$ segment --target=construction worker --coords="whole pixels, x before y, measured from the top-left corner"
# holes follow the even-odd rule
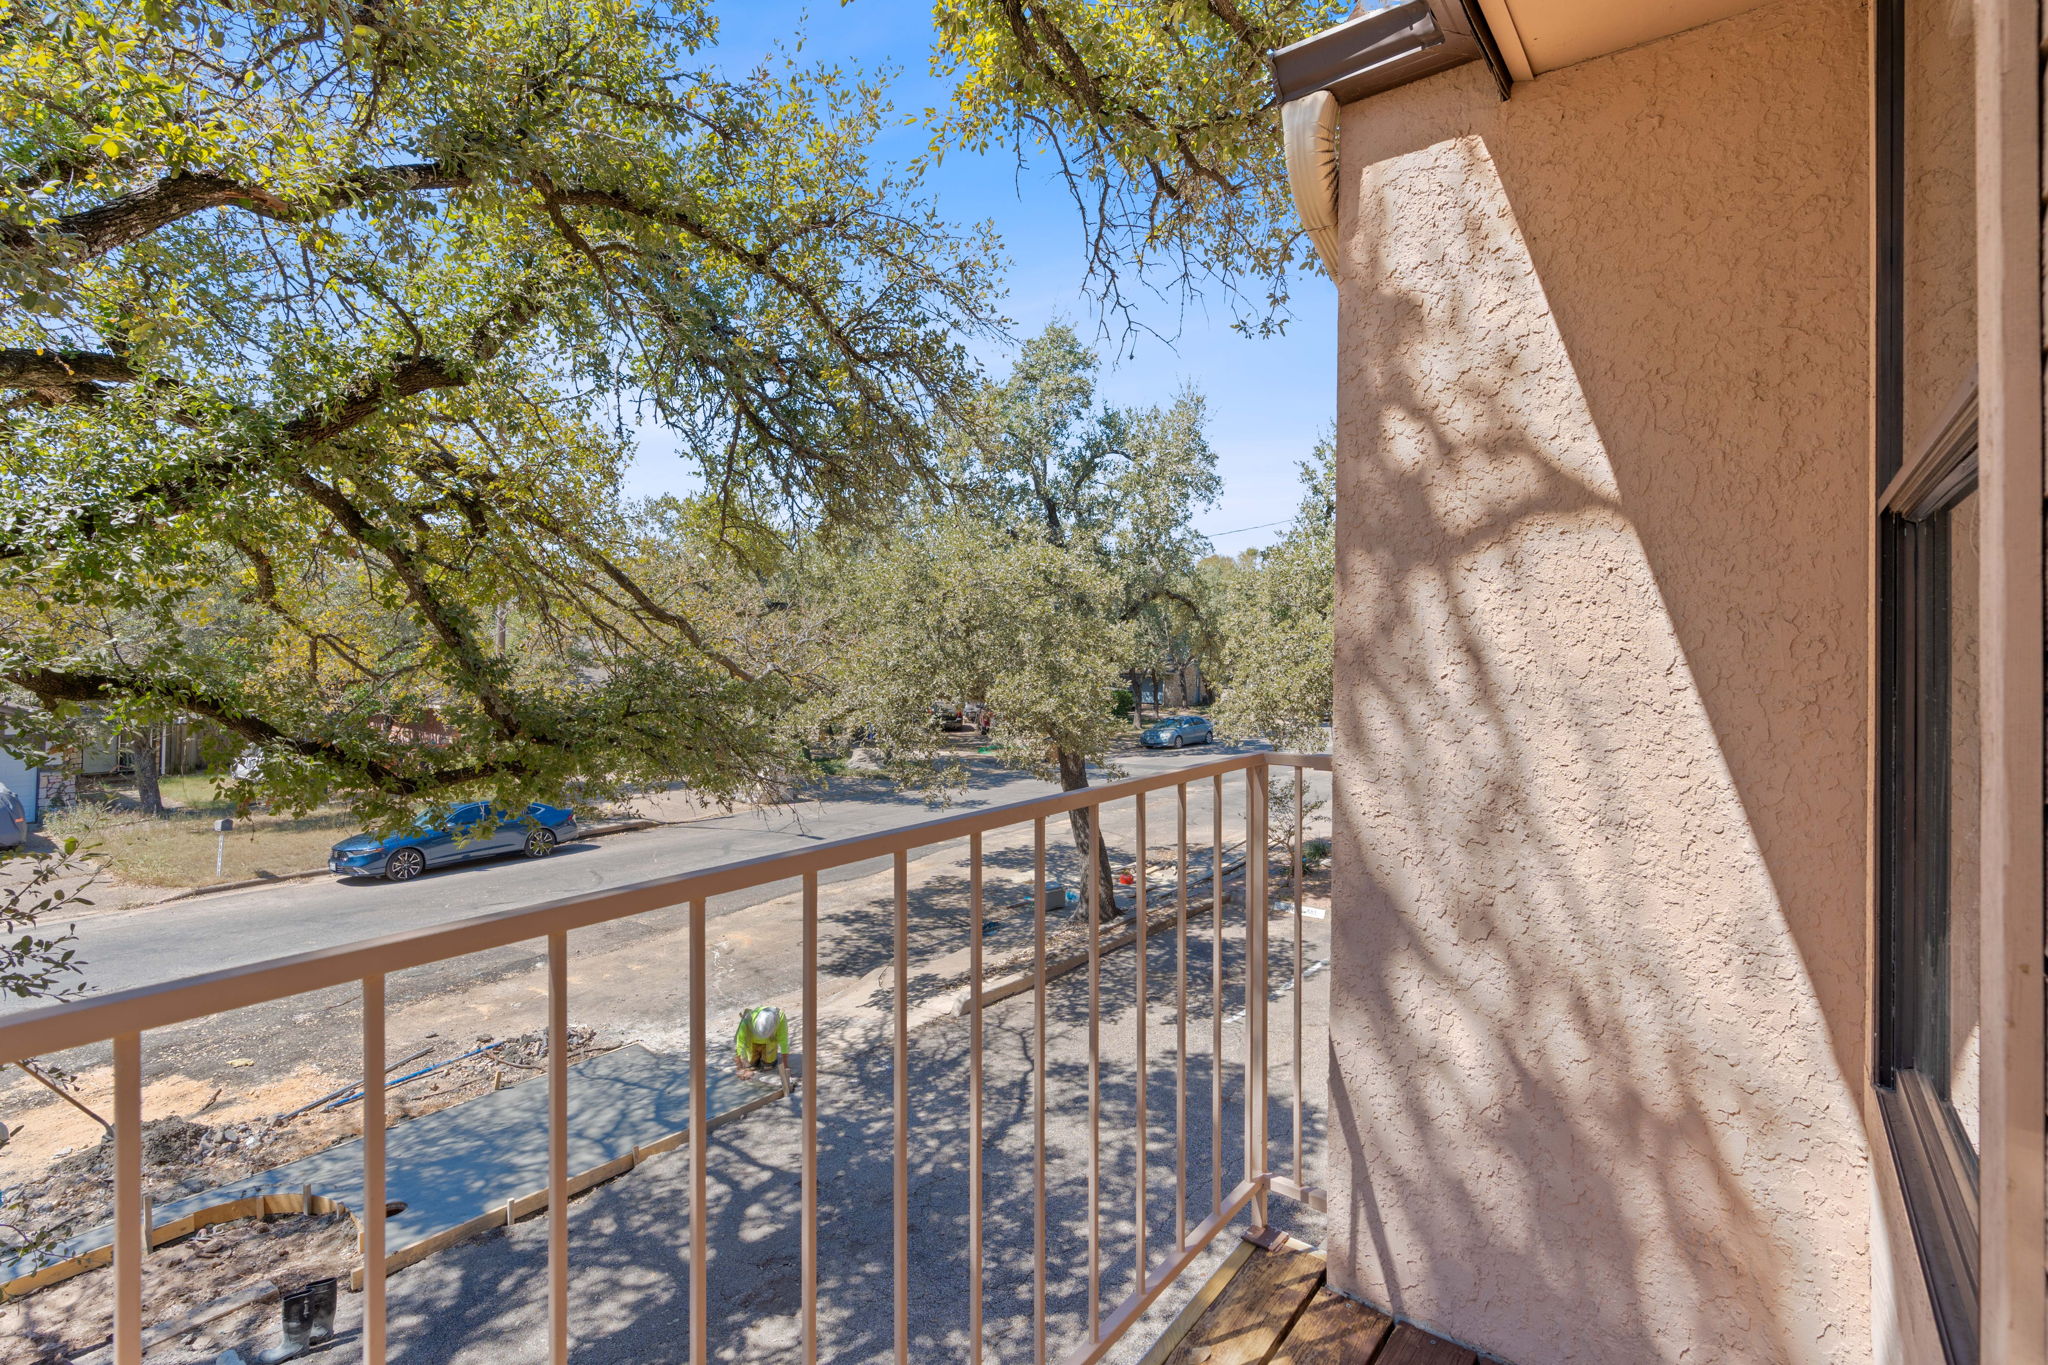
[[[777,1007],[764,1005],[741,1010],[735,1037],[735,1055],[738,1068],[744,1073],[765,1069],[780,1069],[789,1049],[789,1028],[786,1015]]]

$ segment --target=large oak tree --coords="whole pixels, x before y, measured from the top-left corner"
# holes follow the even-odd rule
[[[431,0],[408,4],[0,0],[0,403],[0,678],[32,709],[11,722],[17,735],[57,727],[84,706],[128,722],[191,714],[264,755],[257,789],[289,805],[342,789],[385,819],[420,799],[555,794],[572,785],[682,776],[717,794],[769,778],[783,759],[784,682],[725,593],[702,531],[780,516],[846,521],[899,494],[928,467],[930,419],[961,392],[960,332],[987,324],[991,243],[943,225],[902,176],[870,163],[869,144],[887,115],[879,89],[838,72],[778,69],[729,80],[713,59],[714,28],[699,0]],[[660,428],[703,475],[713,516],[636,511],[621,499],[621,474],[643,434]]]
[[[1162,405],[1127,409],[1097,401],[1098,359],[1066,325],[1055,324],[1024,344],[1008,376],[978,388],[946,426],[941,497],[911,501],[884,537],[827,548],[797,594],[823,608],[824,623],[810,642],[815,712],[825,723],[879,737],[908,774],[931,755],[929,709],[935,702],[980,702],[993,708],[998,758],[1079,791],[1127,732],[1114,694],[1135,669],[1149,664],[1157,612],[1195,610],[1194,569],[1209,545],[1192,522],[1221,492],[1199,394],[1188,390]],[[1076,850],[1098,849],[1103,918],[1117,913],[1106,842],[1095,842],[1089,813],[1076,810],[1069,821]]]

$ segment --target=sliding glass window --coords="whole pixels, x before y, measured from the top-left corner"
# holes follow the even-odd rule
[[[1978,570],[1973,43],[1970,5],[1963,0],[1880,0],[1877,10],[1878,371],[1877,454],[1883,486],[1878,505],[1880,661],[1880,1028],[1877,1078],[1887,1133],[1949,1361],[1977,1361],[1978,923]]]

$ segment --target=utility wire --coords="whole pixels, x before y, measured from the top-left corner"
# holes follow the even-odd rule
[[[1289,518],[1259,525],[1220,532],[1207,534],[1207,538],[1212,540],[1220,537],[1250,532],[1288,524]]]

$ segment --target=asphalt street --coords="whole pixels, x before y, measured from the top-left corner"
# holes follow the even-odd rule
[[[873,782],[851,782],[799,807],[758,810],[569,845],[543,861],[515,859],[434,872],[414,882],[303,881],[97,915],[79,922],[79,949],[92,989],[101,993],[343,943],[936,818],[924,801]],[[145,1079],[190,1078],[244,1097],[293,1076],[360,1074],[360,1000],[355,987],[339,987],[153,1031],[145,1036]],[[577,931],[570,938],[571,1022],[663,1050],[687,1052],[687,912],[676,907]],[[438,1039],[504,1037],[545,1027],[544,945],[536,941],[395,973],[388,981],[387,1037],[393,1053]],[[801,918],[794,880],[722,898],[710,906],[708,1010],[716,1033],[745,1005],[770,1002],[794,1009],[801,999]],[[879,860],[827,875],[821,900],[820,999],[867,992],[863,982],[891,962],[891,867]],[[965,849],[958,842],[923,849],[910,860],[913,992],[938,990],[924,967],[964,948],[968,936]],[[1028,914],[1029,826],[986,838],[991,916]],[[1048,783],[986,770],[952,801],[952,809],[1012,803],[1054,790]],[[1209,747],[1126,756],[1120,766],[1133,776],[1200,763],[1232,750]],[[1077,864],[1062,821],[1047,831],[1050,876],[1074,884]],[[1132,802],[1112,806],[1104,828],[1112,849],[1127,855],[1133,830]],[[1149,838],[1156,854],[1171,834],[1171,793],[1152,797]],[[1224,783],[1225,838],[1241,838],[1242,780]],[[103,1067],[110,1051],[104,1044],[50,1059],[79,1071]],[[1204,783],[1190,804],[1197,839],[1211,827]],[[1313,792],[1327,792],[1327,776],[1311,773]],[[9,1091],[4,1108],[37,1100]]]
[[[85,917],[78,925],[77,949],[95,994],[150,984],[692,870],[903,826],[957,811],[1012,803],[1056,791],[1054,784],[986,768],[942,810],[878,782],[846,781],[817,799],[789,807],[761,809],[568,845],[546,860],[505,859],[436,871],[408,884],[337,878],[287,882]],[[1128,775],[1141,776],[1244,751],[1213,744],[1181,751],[1140,752],[1120,759]],[[796,883],[787,881],[718,899],[709,907],[714,920],[791,893]],[[879,862],[839,869],[822,878],[828,885],[868,877],[887,866]],[[1227,784],[1227,821],[1234,830],[1241,805],[1241,782]],[[10,997],[0,1000],[0,1015],[31,1006]]]

